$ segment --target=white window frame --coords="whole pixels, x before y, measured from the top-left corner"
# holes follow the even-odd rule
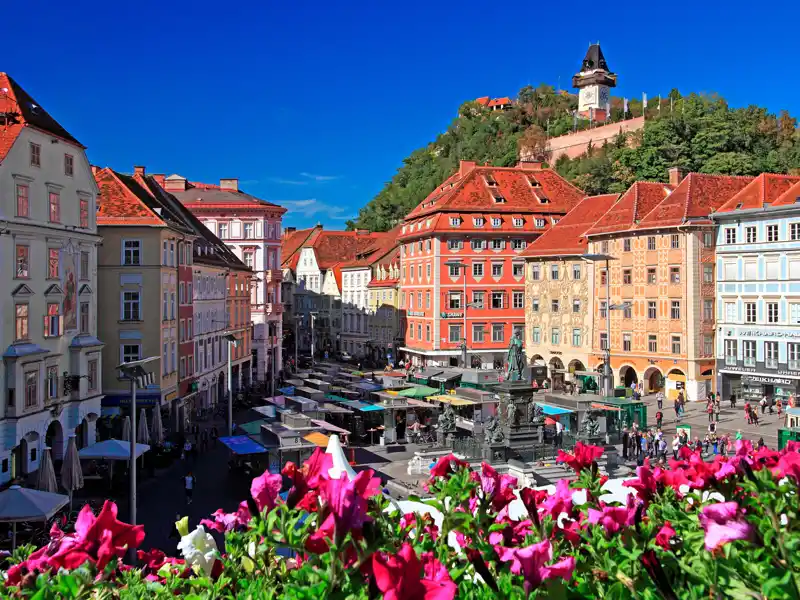
[[[142,262],[142,254],[143,246],[142,239],[138,238],[123,238],[121,241],[121,247],[120,264],[124,266],[141,266]],[[138,262],[126,262],[126,244],[129,242],[138,244]],[[131,249],[131,253],[133,256],[133,249]]]

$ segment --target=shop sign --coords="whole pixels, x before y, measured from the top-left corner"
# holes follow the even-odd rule
[[[421,311],[408,311],[408,316],[415,317],[421,317],[425,316],[425,313]]]
[[[762,337],[785,338],[800,338],[800,331],[786,330],[783,331],[779,330],[739,330],[738,333],[740,337]]]
[[[462,318],[463,314],[458,312],[441,312],[441,318],[445,319],[454,318]]]
[[[169,402],[173,400],[177,397],[177,391],[174,391],[167,394],[164,399],[165,402]]]
[[[550,352],[552,355],[556,355],[558,356],[562,355],[562,352],[560,351],[555,351],[551,350]]]
[[[792,386],[795,384],[792,380],[769,376],[753,375],[742,375],[741,379],[743,383],[760,383],[774,385]]]

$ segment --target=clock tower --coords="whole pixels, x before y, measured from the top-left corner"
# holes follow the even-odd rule
[[[580,72],[573,76],[573,86],[579,90],[578,114],[584,118],[591,118],[595,121],[605,121],[610,104],[610,88],[616,87],[617,74],[610,72],[599,43],[590,45],[582,64]]]

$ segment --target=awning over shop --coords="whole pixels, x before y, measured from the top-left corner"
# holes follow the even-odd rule
[[[408,398],[422,398],[434,395],[437,395],[439,390],[426,386],[415,386],[399,391],[397,395]]]
[[[344,401],[339,401],[339,403],[361,412],[369,412],[383,410],[385,409],[382,406],[370,404],[359,401],[354,401],[342,400]]]
[[[463,375],[459,372],[449,371],[444,371],[434,376],[430,377],[430,380],[440,383],[446,383],[458,379]]]
[[[283,394],[288,396],[292,396],[296,394],[296,390],[295,386],[285,386],[287,387],[278,388],[278,392],[279,391]]]
[[[353,386],[350,387],[369,392],[379,391],[383,389],[383,386],[377,384],[362,382],[351,385]]]
[[[330,414],[352,414],[353,411],[347,408],[330,403],[322,403],[319,408],[319,410]]]
[[[265,419],[259,419],[244,424],[238,425],[238,428],[244,431],[249,435],[254,435],[260,433],[261,429],[261,425],[269,422]]]
[[[351,432],[343,428],[337,426],[324,420],[311,419],[312,422],[326,431],[333,433],[338,433],[346,435],[349,435]]]
[[[442,395],[429,396],[429,400],[437,401],[455,406],[464,406],[477,404],[475,402],[453,395],[448,395],[444,394]]]
[[[231,450],[234,454],[241,455],[257,454],[266,453],[267,449],[262,445],[253,440],[249,437],[245,435],[240,436],[220,437],[219,440]]]
[[[327,448],[329,440],[328,436],[319,432],[313,432],[303,437],[303,439],[321,448]]]
[[[553,416],[572,413],[576,411],[564,408],[541,403],[536,402],[542,408],[545,415]]]
[[[412,376],[417,379],[429,379],[443,372],[443,369],[434,367],[426,367],[414,373]]]
[[[591,408],[600,410],[621,411],[622,409],[618,407],[611,406],[598,403],[592,403]]]

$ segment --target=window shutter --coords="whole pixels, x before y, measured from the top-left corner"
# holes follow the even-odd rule
[[[508,309],[508,296],[507,292],[503,292],[502,295],[502,304],[504,309]]]
[[[45,315],[43,318],[44,337],[49,337],[49,316]]]
[[[59,314],[58,319],[58,335],[63,335],[64,331],[64,316]]]

